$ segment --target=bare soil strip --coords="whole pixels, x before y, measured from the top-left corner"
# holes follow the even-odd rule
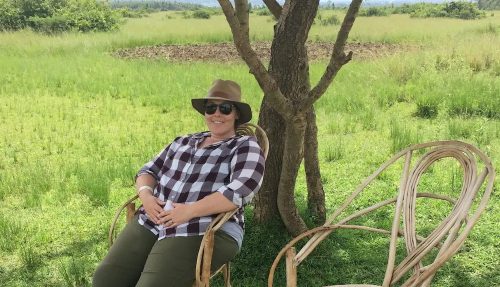
[[[161,59],[171,61],[194,61],[221,62],[229,62],[242,61],[233,43],[216,43],[213,44],[175,45],[163,45],[140,47],[117,50],[114,55],[121,58],[132,59],[136,58],[157,59]],[[411,47],[393,44],[371,43],[350,43],[346,45],[346,52],[353,51],[353,59],[360,60],[371,59],[391,55],[401,51],[410,50]],[[333,43],[321,42],[312,42],[307,44],[309,60],[320,60],[329,59],[333,49]],[[268,59],[270,54],[271,42],[253,42],[252,46],[256,52],[261,58]]]

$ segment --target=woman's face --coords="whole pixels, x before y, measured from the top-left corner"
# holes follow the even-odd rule
[[[235,132],[235,120],[239,118],[236,111],[236,107],[229,102],[218,100],[210,100],[206,102],[205,111],[205,121],[209,130],[213,136],[218,138],[225,139],[234,136]]]

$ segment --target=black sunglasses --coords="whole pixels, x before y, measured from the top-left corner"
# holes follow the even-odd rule
[[[218,108],[221,114],[226,115],[232,114],[231,113],[233,109],[233,105],[230,103],[225,102],[220,104],[211,103],[207,103],[205,106],[205,113],[209,115],[214,114]]]

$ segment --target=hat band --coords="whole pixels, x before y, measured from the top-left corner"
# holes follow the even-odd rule
[[[208,95],[206,99],[208,100],[212,97],[217,97],[224,98],[230,101],[234,101],[239,102],[238,100],[232,99],[232,97],[228,94],[225,93],[221,91],[215,91]]]

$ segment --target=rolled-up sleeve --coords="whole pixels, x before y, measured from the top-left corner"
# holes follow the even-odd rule
[[[217,190],[237,206],[240,207],[249,203],[258,191],[262,183],[265,167],[265,160],[261,149],[255,137],[249,137],[248,140],[243,141],[238,147],[231,161],[231,174],[229,184],[223,186]]]

